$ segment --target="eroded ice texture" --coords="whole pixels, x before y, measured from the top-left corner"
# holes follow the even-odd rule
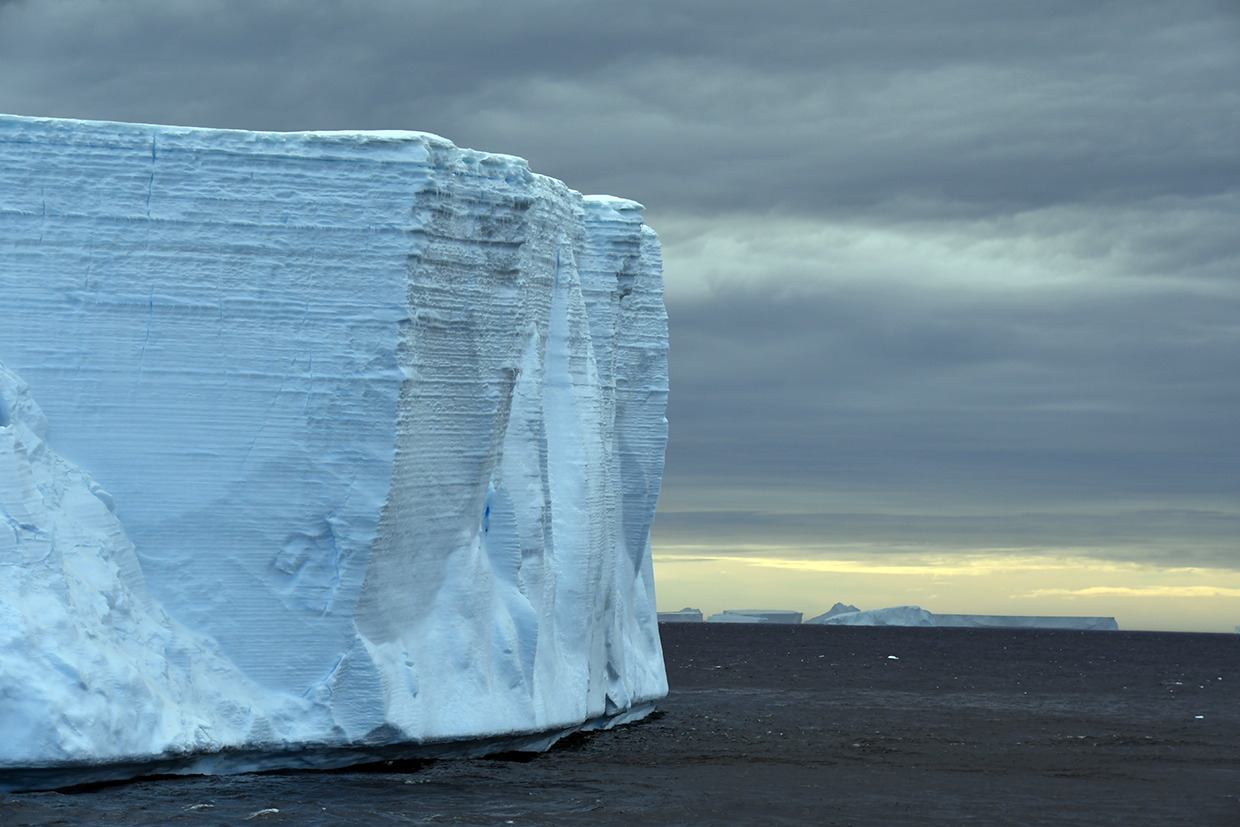
[[[86,473],[55,454],[43,439],[48,423],[24,382],[0,364],[0,740],[7,765],[39,766],[90,758],[109,762],[146,753],[155,745],[168,754],[213,751],[246,743],[264,744],[290,740],[313,713],[309,705],[290,697],[268,696],[224,657],[210,639],[184,629],[150,598],[133,548],[113,512],[112,498]]]
[[[463,150],[436,136],[407,132],[259,133],[4,117],[0,117],[0,284],[7,309],[0,330],[0,359],[31,385],[51,424],[49,438],[65,459],[88,471],[111,496],[151,602],[271,701],[251,705],[290,746],[422,743],[555,731],[644,707],[667,691],[655,618],[649,538],[666,441],[666,328],[658,241],[632,201],[581,195],[528,169],[521,159]],[[111,747],[86,737],[68,753],[27,752],[0,741],[0,765],[97,760]],[[139,757],[182,748],[158,732],[121,750]]]

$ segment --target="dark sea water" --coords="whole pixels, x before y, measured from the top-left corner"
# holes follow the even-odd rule
[[[923,629],[672,624],[661,627],[672,692],[653,717],[609,732],[572,736],[544,755],[383,765],[345,772],[158,778],[64,791],[0,796],[0,825],[381,825],[434,824],[692,825],[763,824],[915,825],[1240,825],[1240,635],[953,629]]]

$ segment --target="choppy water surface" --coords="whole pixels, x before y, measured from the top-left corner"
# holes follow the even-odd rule
[[[0,825],[223,825],[554,824],[577,825],[708,824],[1238,824],[1240,817],[1240,635],[693,625],[662,627],[672,693],[652,720],[609,732],[573,737],[543,756],[394,765],[365,771],[152,779],[74,791],[15,794],[0,798]]]

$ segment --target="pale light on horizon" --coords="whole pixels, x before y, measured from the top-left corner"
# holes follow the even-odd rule
[[[806,620],[827,610],[838,601],[865,610],[912,604],[939,614],[1096,616],[1115,617],[1122,630],[1232,632],[1240,619],[1240,571],[1195,566],[1174,568],[1059,554],[938,554],[930,556],[907,554],[829,556],[819,549],[813,558],[789,556],[794,549],[770,549],[767,553],[713,554],[701,546],[659,546],[653,550],[659,611],[674,611],[690,605],[708,615],[726,609],[765,608],[801,610]]]

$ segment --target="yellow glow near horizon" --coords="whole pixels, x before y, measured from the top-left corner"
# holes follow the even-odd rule
[[[1240,620],[1240,571],[1198,567],[1159,567],[1072,554],[1037,554],[1029,550],[991,550],[991,554],[858,554],[854,548],[834,558],[821,554],[810,558],[805,550],[745,547],[740,554],[711,554],[704,546],[656,546],[654,558],[659,609],[669,612],[689,605],[710,614],[726,608],[782,608],[802,611],[807,619],[825,611],[838,601],[869,609],[915,604],[936,613],[1026,615],[1114,616],[1122,629],[1213,632],[1232,632]]]

